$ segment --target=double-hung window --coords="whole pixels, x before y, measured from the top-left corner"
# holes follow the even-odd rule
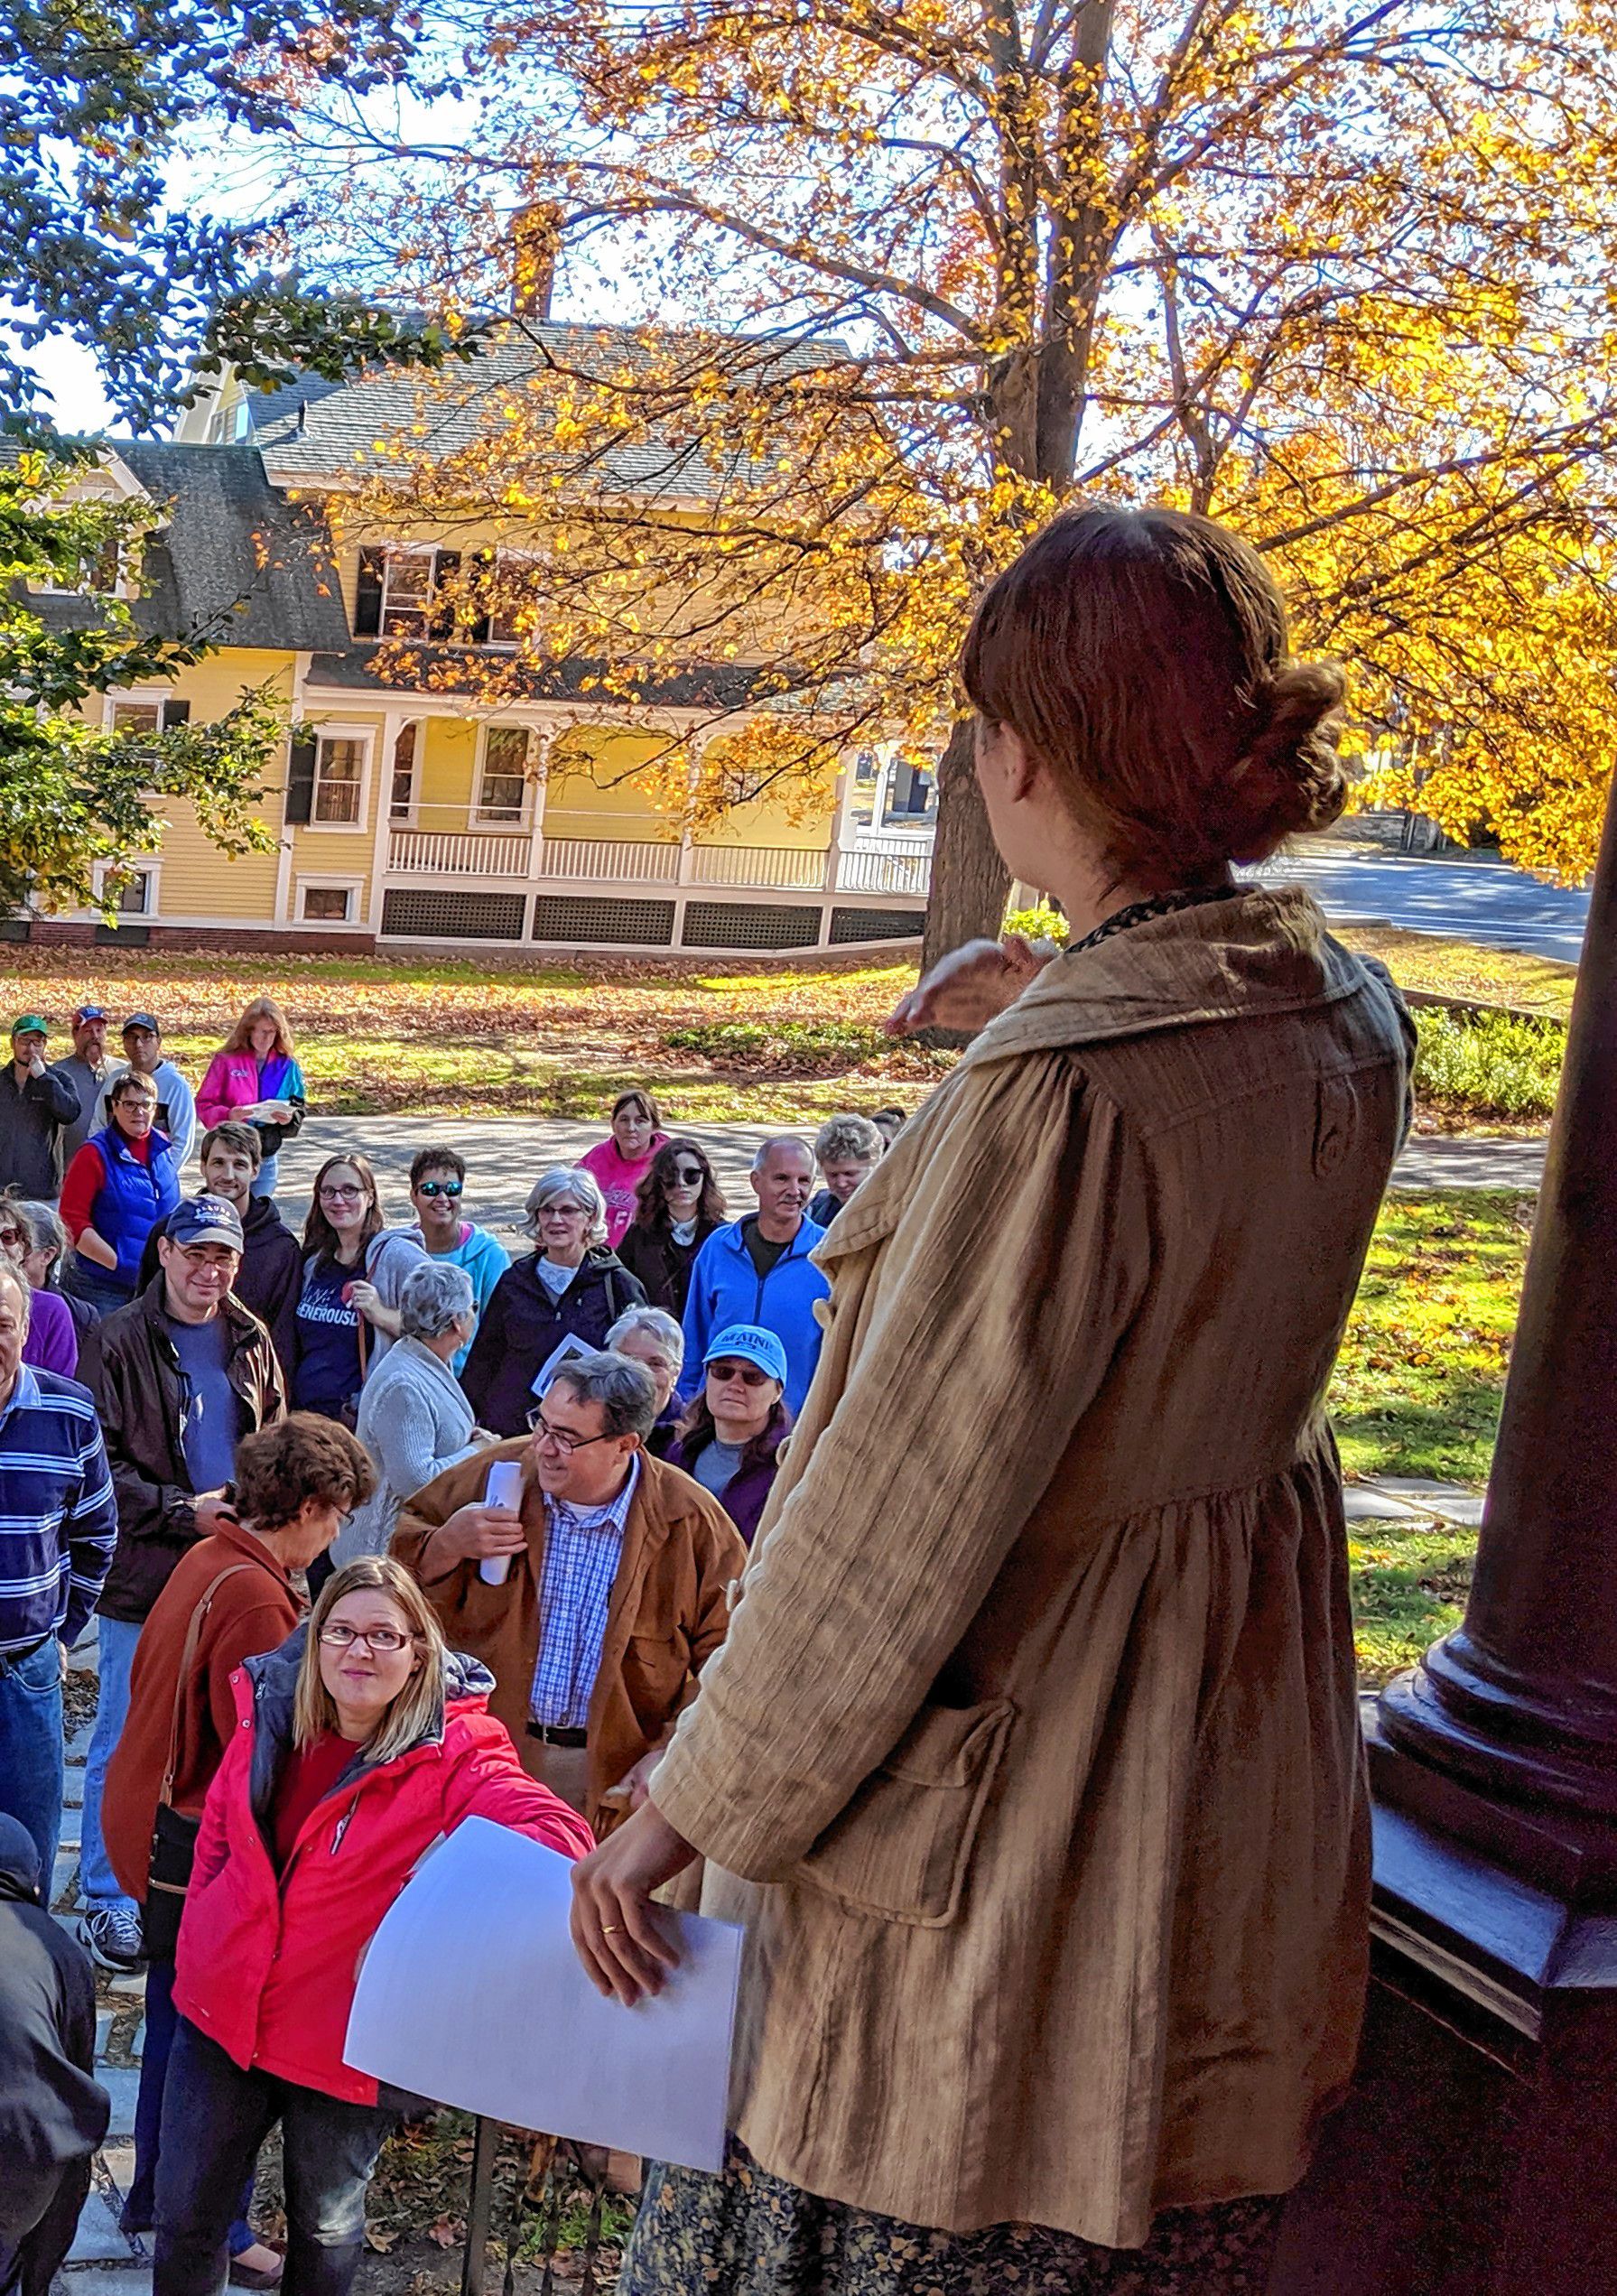
[[[479,823],[519,824],[523,821],[526,796],[530,736],[527,728],[495,725],[485,728],[477,811]]]
[[[365,744],[360,739],[321,734],[317,742],[311,819],[317,824],[355,825],[360,822]]]

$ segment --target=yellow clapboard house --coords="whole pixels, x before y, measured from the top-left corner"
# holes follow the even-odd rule
[[[629,712],[594,693],[596,664],[566,661],[538,669],[517,701],[443,690],[434,596],[460,553],[419,530],[376,534],[347,515],[375,442],[419,421],[421,379],[382,375],[336,384],[311,377],[268,395],[243,388],[227,370],[195,404],[173,442],[108,442],[98,483],[150,501],[152,524],[136,613],[158,629],[218,628],[219,648],[169,687],[107,696],[107,720],[153,727],[177,711],[218,716],[247,686],[273,693],[290,729],[283,764],[263,810],[275,849],[227,860],[177,803],[123,893],[116,928],[90,917],[35,921],[41,935],[379,949],[463,946],[785,953],[887,943],[919,934],[931,866],[931,778],[881,744],[846,756],[808,804],[767,796],[736,805],[715,828],[692,831],[633,771],[668,739],[721,719],[728,733],[748,723],[749,674],[745,664],[692,661],[661,670]],[[497,621],[457,628],[457,646],[509,654],[512,640]],[[489,358],[534,357],[532,339],[586,332],[547,321]],[[399,638],[421,666],[416,683],[400,683]],[[69,614],[80,600],[35,601]]]

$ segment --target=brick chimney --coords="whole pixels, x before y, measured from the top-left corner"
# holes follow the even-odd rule
[[[516,211],[511,225],[513,267],[513,311],[517,317],[541,321],[548,320],[560,249],[562,211],[553,201],[534,201]]]

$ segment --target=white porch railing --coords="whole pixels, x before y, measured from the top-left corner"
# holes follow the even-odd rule
[[[931,861],[931,840],[917,850],[883,851],[856,848],[841,855],[837,890],[849,893],[911,895],[925,897],[929,889]]]
[[[526,832],[432,831],[396,826],[389,832],[387,873],[391,878],[443,878],[597,885],[664,885],[703,890],[730,888],[925,898],[929,887],[932,843],[930,832],[859,832],[853,844],[839,852],[793,848],[682,845],[672,841],[549,838]]]
[[[472,877],[526,878],[531,840],[526,832],[516,834],[428,832],[412,829],[393,829],[389,838],[388,869],[393,874],[448,875]]]
[[[696,847],[692,850],[687,882],[702,887],[762,888],[816,891],[825,888],[828,854],[821,850],[736,847]]]
[[[544,839],[541,845],[536,871],[541,878],[591,882],[674,883],[678,879],[681,848],[675,843],[656,841],[559,840]]]

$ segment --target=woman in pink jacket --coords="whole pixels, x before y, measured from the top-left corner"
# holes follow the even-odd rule
[[[648,1091],[634,1087],[621,1093],[612,1106],[609,1137],[578,1158],[578,1167],[589,1171],[599,1185],[606,1205],[608,1247],[615,1250],[635,1219],[638,1208],[637,1190],[666,1138],[656,1101]]]
[[[263,1158],[251,1187],[255,1196],[274,1194],[278,1151],[301,1128],[307,1103],[307,1083],[296,1057],[292,1032],[283,1011],[274,1000],[265,996],[249,1002],[220,1051],[212,1057],[196,1100],[200,1124],[209,1129],[229,1118],[252,1122],[260,1139]]]
[[[250,2161],[273,2125],[282,2125],[288,2232],[283,2296],[346,2296],[363,2250],[365,2194],[381,2146],[397,2117],[371,2078],[343,2063],[343,2046],[362,1952],[426,1849],[472,1814],[506,1825],[574,1859],[592,1846],[589,1827],[523,1771],[506,1729],[485,1712],[492,1678],[476,1663],[446,1650],[435,1618],[412,1576],[388,1557],[363,1557],[336,1572],[309,1619],[279,1650],[247,1660],[233,1679],[239,1724],[207,1797],[180,1938],[173,1998],[180,2018],[165,2087],[156,2198],[156,2296],[216,2296],[225,2284],[227,2235]]]

